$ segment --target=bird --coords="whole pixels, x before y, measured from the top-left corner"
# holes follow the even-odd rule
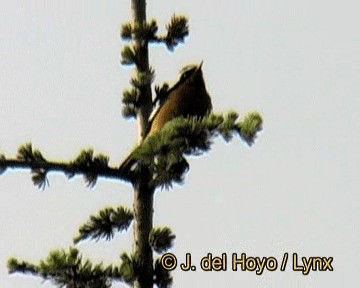
[[[152,136],[161,131],[165,124],[178,117],[204,117],[212,111],[212,104],[210,96],[206,89],[205,82],[203,77],[202,68],[203,61],[197,65],[188,65],[181,69],[179,78],[175,85],[168,89],[168,85],[163,89],[157,89],[157,95],[154,100],[154,104],[158,102],[159,106],[150,116],[149,119],[150,127],[146,137]],[[136,162],[132,157],[131,153],[122,163],[119,168],[120,174],[125,176],[130,171]]]

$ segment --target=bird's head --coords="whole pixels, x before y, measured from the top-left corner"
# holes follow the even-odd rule
[[[181,83],[185,83],[185,82],[191,85],[198,86],[205,86],[205,85],[202,73],[202,67],[203,61],[201,61],[201,63],[197,65],[188,65],[181,69],[179,78],[179,82]]]

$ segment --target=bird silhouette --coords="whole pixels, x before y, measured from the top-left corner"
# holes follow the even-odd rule
[[[180,72],[180,76],[176,84],[169,89],[165,88],[157,91],[157,95],[154,101],[159,103],[159,108],[153,112],[149,119],[150,125],[149,131],[146,137],[154,135],[163,129],[166,123],[178,117],[203,117],[210,113],[212,109],[211,99],[206,89],[205,83],[203,78],[202,67],[203,61],[198,65],[189,65],[184,67]],[[132,157],[131,153],[122,163],[119,168],[120,174],[124,175],[128,174],[136,162]]]

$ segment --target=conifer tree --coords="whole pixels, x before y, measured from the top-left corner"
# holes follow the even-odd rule
[[[54,171],[62,172],[69,178],[83,174],[87,186],[94,186],[99,177],[118,179],[134,186],[134,196],[133,209],[125,207],[107,207],[90,217],[88,221],[79,228],[79,234],[74,237],[74,245],[86,239],[95,240],[102,239],[111,240],[116,233],[124,231],[133,223],[134,231],[134,247],[132,252],[124,252],[121,256],[121,263],[105,266],[83,258],[78,248],[72,247],[67,250],[52,250],[47,258],[35,264],[13,258],[8,260],[8,268],[10,273],[18,272],[36,275],[52,282],[59,287],[111,287],[113,281],[123,281],[136,288],[163,287],[170,287],[172,282],[170,274],[161,266],[160,255],[170,249],[175,236],[169,227],[153,227],[153,201],[155,190],[160,187],[170,189],[174,183],[183,183],[184,177],[189,168],[185,156],[193,154],[198,155],[209,150],[214,138],[220,136],[227,142],[237,135],[249,145],[252,145],[257,133],[262,127],[262,117],[256,112],[249,113],[239,121],[237,112],[230,112],[225,115],[219,114],[211,114],[203,118],[178,118],[171,121],[158,133],[146,138],[149,127],[149,117],[153,110],[152,84],[155,76],[154,71],[150,66],[148,50],[150,44],[162,44],[171,51],[186,38],[189,32],[187,17],[173,15],[167,27],[166,35],[157,35],[158,26],[155,20],[146,21],[146,0],[131,0],[132,8],[132,20],[122,25],[121,38],[129,43],[121,51],[122,65],[131,65],[135,67],[135,75],[131,80],[132,87],[123,91],[123,116],[136,118],[138,125],[138,146],[131,152],[137,163],[137,169],[128,174],[120,173],[118,167],[110,167],[108,155],[97,154],[91,149],[82,150],[75,159],[68,162],[51,161],[29,143],[22,145],[18,150],[16,157],[8,158],[4,154],[0,154],[0,174],[9,169],[27,168],[31,171],[33,183],[41,189],[45,189],[49,183],[48,174]],[[154,87],[157,97],[168,88],[166,84],[161,87]],[[154,251],[159,255],[157,259],[153,259]]]

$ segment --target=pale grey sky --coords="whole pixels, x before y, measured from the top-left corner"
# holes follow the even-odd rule
[[[191,252],[196,263],[208,253],[245,253],[250,256],[281,258],[285,251],[307,257],[316,256],[333,257],[334,272],[312,272],[306,277],[288,267],[286,271],[265,272],[260,277],[253,272],[188,272],[174,271],[174,287],[296,287],[353,287],[358,281],[360,199],[359,195],[360,93],[360,24],[357,1],[290,1],[232,0],[221,3],[217,1],[154,1],[148,1],[148,18],[157,18],[162,28],[174,12],[188,15],[190,22],[190,37],[171,55],[163,46],[152,47],[150,53],[151,62],[157,73],[156,83],[174,81],[183,65],[204,61],[204,75],[216,112],[234,110],[244,114],[257,109],[264,117],[264,129],[251,150],[235,138],[229,145],[218,139],[210,152],[203,157],[190,159],[191,168],[184,186],[176,186],[170,191],[157,191],[155,203],[155,225],[169,225],[177,236],[173,251],[182,262],[186,252]],[[0,17],[0,152],[13,157],[19,145],[30,141],[50,159],[69,160],[74,158],[81,149],[91,146],[97,152],[110,154],[112,165],[118,165],[136,143],[136,122],[127,122],[121,118],[121,91],[128,86],[132,70],[119,65],[119,53],[123,45],[119,36],[119,26],[130,18],[130,1],[113,0],[103,1],[39,1],[3,1]],[[61,173],[49,175],[50,187],[43,192],[33,186],[29,171],[9,172],[0,177],[0,226],[0,287],[55,287],[37,278],[7,275],[6,262],[11,255],[35,262],[45,257],[51,249],[68,247],[79,226],[93,213],[108,205],[132,205],[131,186],[101,179],[93,189],[87,189],[79,176],[69,182]],[[82,243],[79,247],[86,257],[107,263],[118,261],[120,252],[130,250],[132,233],[130,229],[110,242]],[[121,283],[113,287],[127,287]]]

